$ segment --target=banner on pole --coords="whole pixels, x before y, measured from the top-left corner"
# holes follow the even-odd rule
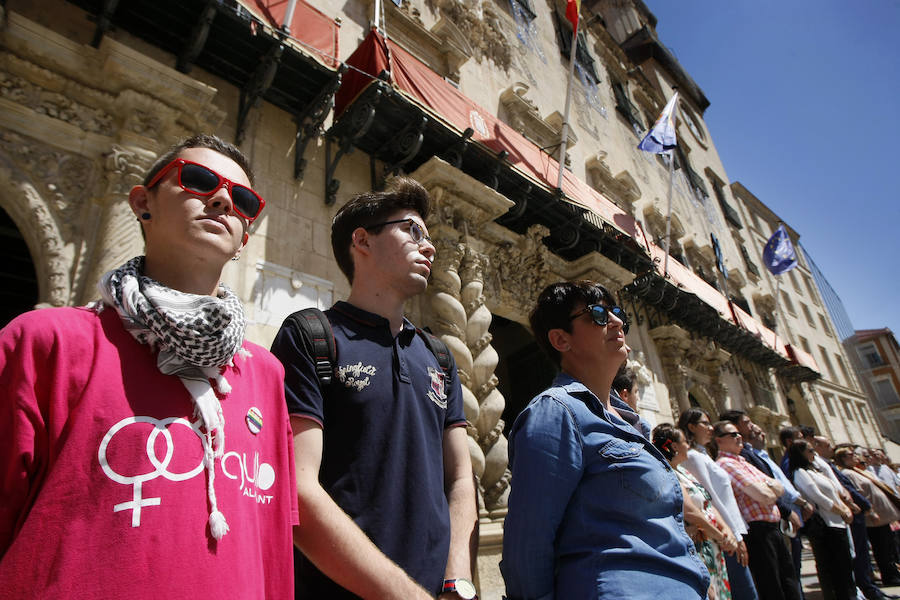
[[[763,252],[763,260],[767,269],[774,275],[779,275],[792,269],[797,266],[797,257],[791,241],[782,223],[776,230],[765,245]]]
[[[638,148],[646,152],[658,154],[663,153],[675,148],[677,144],[675,124],[675,114],[677,103],[678,93],[675,92],[652,127],[638,145]]]

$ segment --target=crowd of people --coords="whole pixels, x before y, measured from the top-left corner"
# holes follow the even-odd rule
[[[359,194],[337,211],[332,223],[332,251],[350,286],[350,295],[324,312],[301,312],[286,320],[269,351],[244,340],[244,308],[222,279],[228,261],[238,260],[266,203],[255,190],[249,162],[237,148],[211,135],[186,138],[157,160],[127,198],[145,239],[145,253],[103,275],[95,304],[26,312],[0,331],[0,585],[3,598],[156,598],[160,597],[450,599],[477,599],[473,577],[478,539],[477,505],[460,377],[447,345],[404,318],[404,305],[427,288],[436,251],[425,224],[431,208],[428,192],[414,180],[399,178],[386,190]],[[779,435],[785,456],[779,465],[769,455],[765,431],[740,409],[723,412],[715,422],[700,408],[684,410],[675,424],[651,425],[637,413],[637,380],[627,368],[629,317],[606,288],[591,280],[553,283],[541,292],[529,320],[536,340],[559,368],[559,376],[520,413],[509,434],[511,485],[500,566],[509,599],[799,599],[800,535],[809,539],[826,599],[883,598],[868,557],[870,544],[883,586],[900,584],[895,526],[900,517],[898,479],[881,450],[833,444],[809,428],[784,428]]]

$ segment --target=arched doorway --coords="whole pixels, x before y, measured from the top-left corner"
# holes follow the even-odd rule
[[[16,316],[34,308],[39,300],[38,284],[33,260],[21,232],[7,213],[0,207],[0,245],[3,249],[4,260],[0,262],[0,327],[4,326]]]
[[[556,367],[537,344],[528,329],[516,322],[494,314],[491,322],[492,345],[499,355],[499,360],[495,373],[499,380],[498,389],[505,399],[505,406],[502,416],[504,423],[504,434],[508,436],[510,430],[517,416],[533,397],[549,386],[557,372]]]

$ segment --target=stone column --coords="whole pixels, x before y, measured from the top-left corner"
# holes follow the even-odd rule
[[[94,240],[91,250],[90,266],[82,286],[79,301],[83,303],[97,298],[96,286],[103,274],[143,251],[139,227],[128,203],[128,193],[134,185],[140,184],[144,173],[156,154],[138,147],[113,145],[109,153],[104,155],[104,175],[105,183],[103,194],[96,201],[97,220],[93,228]]]
[[[467,314],[466,343],[473,358],[473,369],[471,374],[470,385],[478,404],[478,417],[474,422],[475,426],[474,437],[483,455],[484,467],[480,482],[485,508],[488,512],[505,507],[509,484],[507,440],[503,434],[504,421],[500,418],[505,407],[505,399],[497,389],[498,379],[494,373],[500,358],[490,343],[492,338],[489,329],[492,319],[491,311],[485,306],[484,287],[484,273],[489,264],[487,256],[467,246],[462,273],[462,301]]]
[[[677,421],[678,415],[690,407],[688,395],[688,376],[684,363],[686,352],[691,346],[689,334],[681,328],[675,325],[666,325],[655,328],[649,332],[655,344],[668,380],[669,394],[673,418]]]

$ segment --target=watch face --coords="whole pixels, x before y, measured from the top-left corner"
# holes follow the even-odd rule
[[[465,600],[469,600],[476,597],[476,590],[474,585],[469,581],[465,579],[458,579],[455,581],[456,591],[459,596]]]

